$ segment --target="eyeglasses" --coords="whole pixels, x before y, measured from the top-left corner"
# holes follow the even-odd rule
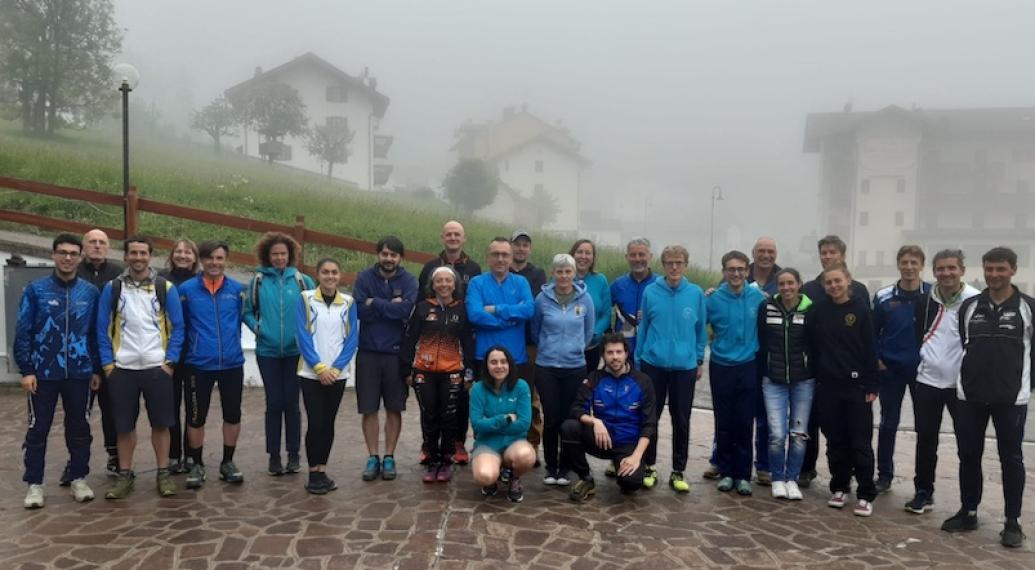
[[[724,271],[731,274],[745,274],[748,272],[747,268],[739,267],[735,267],[731,268],[726,268]]]
[[[680,260],[668,260],[666,261],[662,261],[662,265],[668,267],[678,267],[683,266],[687,264],[687,262]]]
[[[76,252],[59,250],[58,251],[54,251],[52,255],[55,257],[64,258],[76,258],[80,256],[80,252]]]

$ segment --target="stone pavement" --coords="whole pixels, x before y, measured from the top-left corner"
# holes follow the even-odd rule
[[[679,497],[665,486],[625,498],[602,473],[603,462],[594,462],[599,494],[581,507],[568,501],[564,491],[543,487],[538,473],[525,477],[526,501],[515,505],[500,497],[484,501],[464,466],[451,484],[422,484],[415,460],[419,446],[416,409],[405,414],[398,481],[363,483],[358,477],[365,459],[353,391],[347,392],[338,421],[338,436],[328,470],[340,489],[321,498],[303,491],[303,476],[267,477],[262,431],[264,397],[260,389],[246,389],[243,436],[236,458],[247,479],[242,486],[226,486],[215,477],[219,434],[207,450],[210,480],[201,492],[182,490],[175,498],[159,499],[153,491],[154,462],[143,417],[141,421],[137,490],[128,501],[112,502],[101,498],[109,483],[98,451],[88,479],[99,499],[79,506],[56,483],[65,457],[59,413],[51,439],[46,485],[47,505],[43,510],[25,511],[19,447],[24,433],[24,397],[14,388],[0,389],[0,414],[8,419],[0,428],[0,445],[8,451],[0,473],[0,519],[6,527],[0,535],[0,568],[147,568],[472,568],[528,567],[541,568],[805,568],[1035,568],[1035,549],[1030,545],[1013,552],[998,545],[1002,504],[1000,478],[992,444],[986,450],[986,490],[979,531],[960,536],[944,533],[937,527],[957,509],[955,446],[951,437],[943,437],[938,479],[938,503],[933,513],[917,517],[901,510],[911,496],[912,484],[905,478],[897,479],[892,492],[877,499],[875,515],[868,520],[826,507],[825,478],[806,492],[806,501],[795,503],[770,499],[767,488],[757,487],[753,497],[720,494],[698,475],[705,465],[712,432],[710,411],[695,409],[692,420],[691,493]],[[902,431],[897,457],[900,474],[912,474],[913,435]],[[1035,516],[1030,495],[1021,523],[1035,536]],[[668,459],[668,421],[663,419],[661,457]],[[100,450],[98,417],[94,415],[95,450]],[[1035,459],[1026,445],[1029,476]],[[666,460],[659,470],[668,477]]]

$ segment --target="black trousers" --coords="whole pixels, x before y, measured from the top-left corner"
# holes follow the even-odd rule
[[[939,433],[944,411],[947,409],[955,426],[958,416],[960,403],[956,396],[956,388],[938,388],[918,382],[914,384],[912,396],[914,411],[915,430],[917,438],[916,448],[914,485],[917,492],[924,491],[933,495],[936,470],[938,458]]]
[[[170,429],[171,441],[169,453],[170,459],[178,460],[187,455],[187,424],[186,417],[189,412],[189,406],[186,386],[190,377],[190,369],[184,364],[180,364],[175,368],[173,378],[173,390],[174,424]]]
[[[985,442],[985,434],[990,418],[995,429],[1001,467],[1006,518],[1018,518],[1021,514],[1025,477],[1022,448],[1023,435],[1028,405],[998,404],[988,404],[960,400],[956,424],[959,451],[961,498],[963,508],[969,511],[976,511],[982,498],[983,487],[982,458]]]
[[[817,382],[811,408],[807,430],[806,449],[801,470],[802,474],[816,470],[819,453],[819,437],[821,424],[822,420],[820,412],[820,400],[822,396],[822,388],[819,382]]]
[[[587,478],[591,473],[586,457],[587,453],[599,458],[610,460],[617,472],[622,460],[632,454],[635,449],[635,444],[615,446],[608,450],[604,450],[597,446],[592,426],[583,424],[578,419],[567,419],[561,426],[561,439],[564,450],[563,454],[567,457],[574,472],[581,478]],[[631,492],[641,488],[645,469],[645,465],[642,460],[639,466],[631,475],[617,477],[617,483],[624,492]]]
[[[299,377],[300,386],[307,417],[307,430],[305,436],[305,442],[307,461],[311,467],[327,464],[335,434],[334,424],[345,388],[346,381],[337,381],[330,385],[324,385],[317,380]]]
[[[447,461],[453,455],[456,436],[456,419],[459,394],[464,391],[464,380],[462,371],[451,373],[436,373],[413,370],[413,387],[421,412],[420,416],[423,440],[423,448],[428,454],[431,463],[441,463]]]
[[[876,498],[876,489],[874,481],[875,459],[872,442],[873,436],[873,415],[872,404],[858,399],[848,399],[829,390],[824,390],[820,404],[820,412],[823,416],[821,423],[823,432],[827,440],[827,456],[832,476],[830,487],[831,492],[849,492],[852,475],[856,477],[857,485],[856,496],[860,499],[872,501]]]
[[[96,394],[95,398],[100,409],[102,431],[103,435],[103,444],[109,456],[117,456],[117,431],[115,425],[114,407],[112,404],[109,383],[103,378],[100,387]],[[91,400],[91,410],[93,401]]]
[[[689,431],[691,410],[696,382],[696,369],[686,370],[668,370],[655,367],[643,361],[641,367],[643,372],[651,378],[655,390],[656,398],[655,415],[659,422],[667,400],[672,429],[672,470],[681,472],[685,470],[688,458]],[[644,456],[644,464],[653,466],[656,462],[658,436],[656,431]]]
[[[585,367],[567,369],[536,366],[536,382],[543,408],[544,423],[543,436],[544,461],[548,471],[562,474],[572,467],[563,453],[559,453],[560,431],[562,423],[569,418],[569,412],[577,394],[578,388],[585,377]]]

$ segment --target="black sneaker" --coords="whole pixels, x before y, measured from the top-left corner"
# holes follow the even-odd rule
[[[1000,532],[1001,540],[1001,544],[1006,547],[1013,548],[1018,548],[1022,546],[1026,537],[1022,531],[1021,527],[1016,520],[1009,520],[1005,523],[1004,530]]]
[[[219,472],[219,478],[229,483],[233,483],[238,484],[244,481],[243,475],[233,462],[225,462],[220,465]]]
[[[274,454],[270,456],[268,463],[268,474],[272,476],[282,476],[284,473],[284,468],[281,461],[279,454]]]
[[[502,468],[498,479],[501,484],[508,485],[510,480],[512,476],[512,470],[509,468]]]
[[[114,477],[118,477],[119,471],[119,464],[117,455],[109,454],[108,459],[106,466],[106,470],[109,476]]]
[[[179,457],[169,458],[169,472],[174,475],[187,473],[190,469],[185,461]]]
[[[929,492],[922,490],[916,492],[915,496],[912,500],[905,504],[905,510],[917,514],[924,514],[928,509],[932,508],[934,504],[932,495]]]
[[[486,486],[481,488],[481,494],[486,497],[490,497],[495,496],[498,492],[498,483],[493,483],[492,485]]]
[[[818,475],[817,471],[813,470],[801,472],[799,477],[798,482],[799,487],[805,488],[809,488],[812,482]]]
[[[309,493],[317,495],[323,495],[327,493],[331,490],[328,482],[332,483],[326,476],[326,475],[320,472],[310,472],[305,488]]]
[[[66,462],[61,476],[59,485],[62,487],[67,487],[71,485],[72,478],[70,474],[70,462]]]
[[[941,530],[952,533],[959,532],[972,531],[977,529],[979,525],[976,514],[970,514],[965,510],[961,510],[952,517],[942,523]]]
[[[516,477],[511,477],[509,483],[508,494],[508,498],[511,502],[518,503],[523,502],[523,488],[520,481],[520,478]]]
[[[294,454],[289,454],[288,457],[287,463],[285,467],[285,473],[290,474],[296,474],[301,471],[300,456],[296,453]]]
[[[882,494],[888,492],[890,489],[892,482],[891,478],[879,477],[875,483],[875,487],[878,494]]]

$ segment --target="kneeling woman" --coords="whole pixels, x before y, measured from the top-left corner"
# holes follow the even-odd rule
[[[522,502],[523,494],[520,477],[533,467],[536,457],[535,451],[525,438],[531,422],[531,397],[527,382],[517,377],[517,371],[511,354],[503,346],[494,346],[487,351],[481,378],[470,390],[470,420],[475,436],[475,445],[472,462],[472,469],[475,480],[482,488],[483,495],[490,496],[497,494],[497,480],[508,483],[508,498],[514,502]]]
[[[308,423],[305,439],[306,454],[309,465],[309,478],[305,488],[312,494],[324,494],[336,488],[335,482],[326,476],[326,465],[334,439],[334,423],[348,378],[348,366],[358,348],[358,329],[357,312],[353,297],[339,292],[340,265],[335,260],[325,258],[317,264],[319,288],[302,293],[298,301],[296,317],[296,335],[303,363],[298,375]]]

